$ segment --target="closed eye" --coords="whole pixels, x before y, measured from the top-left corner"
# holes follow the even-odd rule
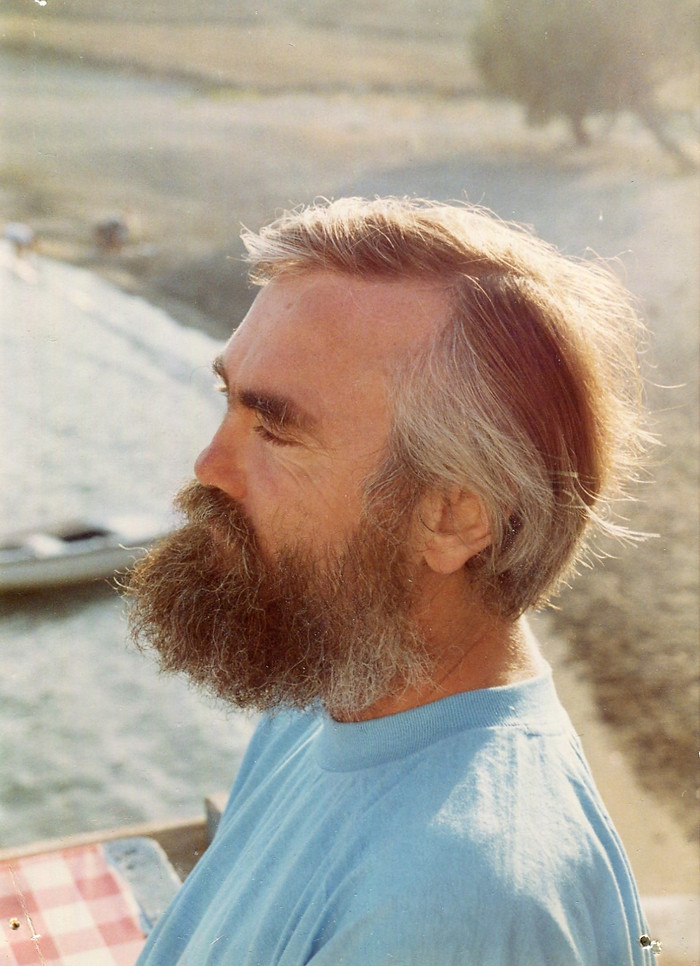
[[[294,440],[283,435],[281,431],[276,431],[264,422],[264,415],[255,410],[257,416],[262,420],[253,427],[253,431],[261,438],[265,441],[277,446],[289,446],[294,444]],[[229,389],[226,384],[222,383],[215,386],[215,390],[226,397],[230,406],[231,402]]]
[[[271,431],[262,423],[258,423],[254,428],[254,431],[259,437],[273,445],[282,446],[287,446],[294,445],[294,441],[275,434],[275,433]]]
[[[238,388],[234,387],[228,378],[222,356],[213,362],[212,370],[220,381],[216,385],[216,389],[227,397],[227,403],[229,411],[236,405],[240,404],[244,409],[256,415],[258,421],[253,430],[264,440],[273,444],[289,446],[297,444],[315,433],[318,423],[316,418],[290,398],[282,394],[248,387]]]

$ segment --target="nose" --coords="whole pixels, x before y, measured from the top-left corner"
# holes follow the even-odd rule
[[[202,485],[217,488],[233,499],[240,501],[245,495],[244,475],[242,469],[240,455],[233,436],[232,427],[227,425],[227,419],[224,420],[211,441],[201,452],[195,462],[194,469],[196,478]]]

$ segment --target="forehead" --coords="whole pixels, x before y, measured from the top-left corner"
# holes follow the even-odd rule
[[[229,342],[223,357],[228,377],[241,389],[251,389],[285,394],[323,421],[337,421],[350,411],[355,419],[363,412],[378,418],[387,407],[387,381],[400,362],[431,339],[448,318],[449,302],[443,288],[433,283],[418,281],[363,281],[330,272],[311,272],[307,274],[274,278],[258,295],[248,315]]]

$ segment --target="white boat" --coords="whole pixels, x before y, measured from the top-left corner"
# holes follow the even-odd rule
[[[73,520],[56,526],[10,534],[0,542],[0,592],[46,588],[89,581],[112,576],[116,571],[127,569],[159,539],[167,534],[168,528],[163,522],[149,516],[131,515],[109,518],[99,523],[85,520]]]

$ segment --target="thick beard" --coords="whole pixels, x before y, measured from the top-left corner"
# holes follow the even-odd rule
[[[336,718],[353,717],[383,697],[429,681],[430,664],[422,637],[410,617],[412,581],[396,522],[380,521],[377,513],[366,515],[344,549],[331,560],[319,560],[306,549],[288,546],[271,562],[264,560],[252,528],[239,508],[219,491],[193,482],[182,490],[175,503],[188,521],[141,561],[127,580],[126,595],[131,601],[129,623],[132,640],[142,649],[155,649],[163,671],[186,674],[200,688],[241,709],[274,711],[289,707],[304,709],[320,702]]]

